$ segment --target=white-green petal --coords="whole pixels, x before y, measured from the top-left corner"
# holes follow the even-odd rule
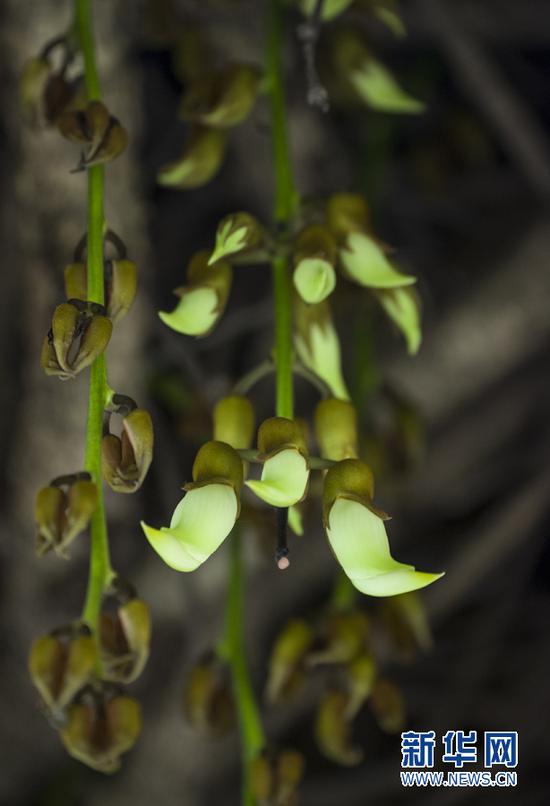
[[[277,507],[289,507],[299,502],[304,497],[309,477],[309,469],[305,457],[297,450],[292,448],[282,450],[264,462],[262,470],[261,481],[249,480],[245,483],[257,496],[270,505]]]
[[[392,596],[423,588],[442,576],[444,574],[419,572],[411,565],[403,564],[393,559],[390,552],[384,521],[359,502],[339,497],[329,511],[327,533],[330,544],[341,566],[356,588],[363,593],[374,596]]]
[[[295,334],[295,345],[299,358],[306,367],[324,381],[335,397],[345,400],[349,400],[350,396],[345,383],[342,372],[340,343],[335,329],[332,324],[324,322],[321,326],[315,322],[310,325],[307,342],[299,333]]]
[[[238,502],[236,493],[231,485],[213,483],[189,491],[177,506],[173,514],[170,526],[157,529],[151,527],[142,522],[143,531],[152,547],[168,565],[178,571],[189,572],[197,568],[217,550],[234,526],[238,512]]]
[[[374,59],[368,57],[360,68],[353,71],[349,77],[355,89],[366,103],[373,108],[381,111],[414,114],[424,111],[425,105],[404,91],[397,83],[390,71],[383,65]]]
[[[406,288],[398,288],[390,290],[377,291],[377,298],[387,314],[401,331],[405,338],[409,354],[413,355],[417,353],[422,339],[420,308],[414,295]]]
[[[350,278],[363,286],[376,289],[388,289],[415,284],[416,280],[414,276],[404,274],[398,271],[391,263],[375,240],[361,232],[353,232],[348,235],[344,244],[339,253],[340,260]]]
[[[329,296],[334,290],[336,283],[336,276],[333,266],[327,261],[321,258],[313,257],[309,257],[300,261],[295,270],[293,276],[293,281],[297,291],[305,302],[309,304],[316,304],[321,302]]]
[[[199,336],[209,332],[216,322],[219,316],[218,305],[218,297],[214,289],[204,286],[193,288],[185,289],[179,303],[172,312],[159,311],[159,317],[168,327],[182,334],[193,336]]]

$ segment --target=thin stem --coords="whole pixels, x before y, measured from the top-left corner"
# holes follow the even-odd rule
[[[103,417],[107,396],[106,368],[105,355],[100,355],[91,367],[85,453],[85,467],[96,484],[98,492],[98,504],[91,521],[90,568],[83,618],[95,633],[98,628],[102,596],[113,576],[110,560],[103,492],[101,465],[101,446]],[[87,297],[89,301],[104,304],[103,232],[104,228],[104,166],[94,166],[87,171],[88,191],[87,265]],[[84,61],[86,87],[88,100],[101,100],[101,94],[95,56],[91,9],[91,0],[75,0],[75,24]]]
[[[227,598],[225,638],[218,648],[219,655],[231,665],[234,694],[239,718],[242,751],[243,777],[242,802],[243,806],[254,806],[254,799],[250,790],[250,769],[251,763],[263,749],[265,742],[259,711],[254,695],[246,660],[244,630],[244,606],[241,538],[237,527],[230,537],[230,572]]]
[[[269,7],[266,61],[266,77],[271,106],[273,152],[275,176],[274,220],[282,234],[287,229],[296,210],[298,199],[293,178],[287,127],[285,98],[284,93],[282,47],[283,17],[281,0],[269,0]],[[278,416],[293,418],[292,335],[291,288],[287,257],[279,255],[274,257],[272,265],[273,271],[275,310],[276,412]]]

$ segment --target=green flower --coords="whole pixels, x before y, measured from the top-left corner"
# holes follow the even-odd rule
[[[261,480],[248,480],[246,484],[256,495],[270,505],[277,507],[290,507],[303,499],[306,493],[309,479],[309,468],[305,444],[298,423],[285,418],[275,417],[262,422],[258,434],[258,448],[263,460]]]
[[[316,305],[306,305],[298,294],[294,296],[295,325],[294,342],[297,354],[304,366],[320,378],[329,388],[334,396],[345,400],[349,399],[349,394],[342,374],[340,342],[332,318],[328,299]]]

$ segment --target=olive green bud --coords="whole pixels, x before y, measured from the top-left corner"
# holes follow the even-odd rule
[[[255,414],[252,404],[248,398],[238,395],[231,395],[218,401],[213,411],[214,431],[213,436],[215,441],[225,442],[237,450],[247,449],[251,447],[254,435],[255,421]]]
[[[380,728],[385,732],[393,734],[398,733],[402,730],[405,724],[405,703],[401,692],[395,684],[384,678],[378,678],[373,686],[369,702],[371,708]]]
[[[415,655],[418,648],[428,652],[433,645],[433,640],[427,614],[421,596],[414,591],[389,598],[384,603],[382,611],[382,618],[385,626],[395,646],[404,659],[411,660]]]
[[[348,697],[343,692],[336,690],[328,691],[322,698],[317,709],[315,728],[315,735],[317,746],[323,755],[333,761],[344,766],[355,766],[363,760],[363,754],[360,748],[353,746],[351,739],[351,731],[352,723],[345,714],[348,706]]]
[[[199,449],[193,465],[192,474],[193,482],[186,485],[185,490],[196,489],[205,485],[223,483],[230,484],[238,496],[243,484],[243,470],[242,461],[238,453],[227,443],[216,441],[211,441],[206,443]]]
[[[109,700],[102,694],[98,694],[90,701],[72,705],[68,710],[67,723],[60,732],[61,739],[69,754],[93,769],[105,773],[112,773],[120,768],[120,756],[132,748],[141,732],[141,710],[138,702],[132,698],[124,696],[117,696]]]
[[[361,36],[354,29],[339,30],[333,41],[333,59],[335,69],[351,86],[359,98],[368,106],[379,111],[406,114],[416,114],[424,111],[425,105],[406,92],[399,86],[391,72],[375,58]]]
[[[309,225],[299,234],[294,245],[293,254],[294,271],[293,276],[293,281],[297,291],[306,303],[313,304],[321,302],[333,292],[336,284],[336,276],[334,268],[337,256],[336,242],[333,236],[325,227],[318,225]]]
[[[129,310],[134,300],[137,290],[137,270],[135,265],[132,261],[125,259],[108,260],[105,267],[105,303],[107,314],[113,324],[120,320]],[[87,266],[82,262],[74,262],[67,266],[64,273],[65,283],[65,291],[67,299],[85,301],[87,297]]]
[[[323,626],[323,632],[325,647],[321,650],[310,655],[308,659],[309,665],[348,663],[364,650],[369,634],[369,622],[367,617],[363,612],[356,610],[346,612],[335,612],[329,613]]]
[[[258,70],[248,65],[234,64],[219,71],[198,76],[190,85],[185,94],[181,103],[180,114],[182,118],[215,128],[231,128],[241,123],[249,116],[258,94],[260,83],[260,75]]]
[[[272,506],[286,508],[294,505],[305,497],[309,481],[309,467],[307,449],[301,428],[295,421],[280,417],[276,417],[263,421],[258,432],[258,451],[263,462],[261,480],[247,480],[246,485],[259,497]]]
[[[47,57],[41,56],[27,61],[23,68],[19,83],[19,96],[22,113],[26,123],[34,128],[41,128],[54,123],[59,116],[74,98],[75,92],[74,85],[67,81],[62,72],[54,70]]]
[[[299,752],[288,749],[275,754],[264,751],[251,761],[249,774],[250,780],[250,788],[255,801],[260,806],[297,806],[297,789],[303,777],[305,763],[304,758]]]
[[[274,787],[274,772],[271,760],[265,752],[255,757],[250,764],[249,776],[251,793],[255,801],[261,804],[270,803]]]
[[[96,485],[88,480],[77,480],[64,491],[59,485],[51,485],[42,489],[38,492],[35,504],[35,519],[37,528],[36,537],[36,552],[40,556],[52,549],[62,557],[67,558],[67,549],[77,535],[86,529],[93,513],[97,506],[98,495]]]
[[[371,470],[365,463],[357,459],[346,459],[339,462],[328,470],[325,477],[323,496],[323,505],[324,517],[326,523],[331,507],[338,498],[343,498],[357,501],[372,509],[372,500],[374,493],[374,478]]]
[[[76,695],[92,679],[98,658],[98,654],[95,641],[92,636],[71,631],[67,634],[41,636],[32,643],[29,659],[29,668],[32,680],[48,709],[54,717],[58,717],[61,711],[69,705]]]
[[[205,249],[194,254],[187,268],[187,285],[174,291],[180,300],[176,308],[171,312],[159,311],[159,317],[168,327],[182,334],[196,336],[205,336],[212,331],[224,312],[231,288],[233,273],[231,266],[226,260],[220,260],[214,265],[209,265],[209,252]]]
[[[320,401],[315,410],[315,430],[322,457],[335,461],[339,461],[344,459],[357,458],[358,450],[357,413],[354,406],[351,402],[332,398]]]
[[[361,194],[345,193],[338,193],[332,195],[328,200],[326,207],[327,224],[329,229],[340,244],[347,235],[353,232],[366,232],[370,230],[370,217],[368,205],[365,199]]]
[[[44,339],[41,356],[41,365],[47,375],[55,375],[64,380],[74,378],[76,374],[94,362],[97,357],[103,353],[109,342],[112,332],[112,324],[107,317],[84,306],[80,309],[71,303],[63,303],[54,310],[51,330]]]
[[[341,351],[339,338],[333,323],[330,306],[328,298],[319,304],[309,305],[304,302],[299,294],[294,294],[294,322],[295,326],[294,341],[297,354],[304,366],[321,379],[328,387],[334,396],[348,401],[349,395],[342,373]]]
[[[102,441],[102,473],[109,486],[116,492],[133,493],[141,487],[152,461],[154,440],[153,427],[150,415],[146,410],[136,408],[122,419],[121,437],[108,433],[104,435]]]
[[[208,653],[204,658],[193,666],[186,680],[184,690],[184,712],[189,723],[198,731],[207,735],[223,735],[227,733],[233,728],[235,721],[235,713],[228,667],[212,653]]]
[[[237,212],[224,217],[220,222],[217,229],[215,247],[207,263],[211,265],[223,258],[250,252],[260,246],[264,239],[263,229],[257,219],[245,212]]]
[[[189,138],[180,157],[162,166],[157,176],[157,180],[160,185],[180,189],[192,189],[208,183],[218,171],[223,161],[226,152],[227,136],[224,131],[200,126],[193,126]]]
[[[278,754],[277,763],[277,779],[278,783],[277,792],[277,798],[276,802],[288,806],[297,802],[294,800],[297,789],[303,777],[305,765],[305,760],[302,754],[293,750],[284,750]]]
[[[116,615],[109,613],[102,613],[100,636],[100,648],[104,679],[127,683],[131,682],[139,677],[148,659],[151,634],[151,620],[149,608],[145,602],[137,598],[133,598],[119,606]]]
[[[286,696],[292,694],[303,680],[303,661],[313,642],[314,637],[312,629],[304,620],[292,619],[278,635],[273,646],[269,663],[266,691],[267,700],[271,703],[276,703],[286,698]]]
[[[348,719],[353,719],[369,697],[373,689],[377,674],[377,668],[375,660],[372,654],[368,651],[364,651],[348,663],[346,667],[346,671],[349,697],[346,708],[346,715]]]
[[[106,106],[99,101],[90,101],[85,109],[69,110],[63,113],[57,122],[60,133],[70,141],[84,147],[78,168],[83,169],[111,161],[120,155],[126,148],[129,136],[116,117],[112,116]]]
[[[87,297],[87,270],[86,265],[82,262],[74,262],[65,267],[64,276],[65,294],[67,299],[72,299],[86,301]]]

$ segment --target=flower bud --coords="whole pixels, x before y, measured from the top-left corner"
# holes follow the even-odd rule
[[[110,114],[106,106],[99,101],[90,101],[85,109],[68,110],[60,117],[57,123],[60,133],[69,140],[84,147],[78,169],[85,168],[111,161],[120,155],[126,148],[128,141],[128,136],[127,132],[116,118]]]
[[[314,638],[312,629],[304,620],[292,619],[283,629],[277,637],[271,652],[266,690],[267,701],[273,704],[285,699],[287,695],[292,694],[303,679],[303,661],[312,644]]]
[[[235,721],[235,713],[228,667],[218,659],[214,653],[209,653],[199,662],[193,666],[186,680],[184,690],[184,709],[187,720],[198,731],[207,735],[223,735],[227,733],[233,728]]]
[[[65,267],[64,276],[65,294],[67,299],[86,301],[87,297],[87,269],[85,263],[81,262],[74,262]]]
[[[365,199],[361,194],[345,193],[332,194],[328,201],[326,207],[327,226],[340,244],[351,232],[368,232],[370,228],[370,217],[368,205]]]
[[[413,566],[400,563],[391,556],[384,521],[388,517],[372,505],[373,484],[371,470],[359,460],[348,459],[339,462],[327,471],[323,498],[324,521],[331,548],[346,574],[357,589],[366,594],[377,596],[391,596],[422,588],[436,580],[443,575],[418,572]]]
[[[67,493],[58,486],[53,485],[41,489],[38,493],[35,504],[35,519],[37,527],[36,540],[36,550],[39,557],[53,548],[61,557],[67,557],[67,548],[77,535],[86,529],[97,504],[97,488],[93,482],[85,480],[78,480],[69,486]]]
[[[380,677],[374,684],[369,701],[369,703],[379,726],[384,732],[393,734],[398,733],[402,730],[405,724],[405,705],[403,697],[397,686],[388,680]]]
[[[210,257],[208,263],[210,265],[223,258],[249,252],[260,246],[264,237],[262,228],[258,221],[251,215],[245,212],[238,212],[229,215],[222,219],[217,228],[215,248]]]
[[[328,299],[316,305],[306,305],[297,293],[294,297],[295,326],[294,341],[297,354],[304,366],[316,375],[327,385],[334,396],[341,399],[348,400],[349,396],[342,373],[340,344],[332,318]]]
[[[154,438],[152,422],[149,413],[145,410],[136,408],[123,418],[121,436],[118,437],[110,433],[103,436],[102,443],[102,473],[109,486],[116,492],[133,493],[141,487],[152,461]]]
[[[231,128],[243,122],[249,115],[258,95],[260,76],[259,71],[249,65],[235,64],[216,72],[203,74],[196,78],[184,95],[180,109],[181,118],[215,128]]]
[[[137,269],[135,263],[127,259],[111,260],[109,267],[110,269],[106,284],[107,308],[107,312],[114,325],[124,317],[131,307],[135,298],[137,290]]]
[[[348,701],[346,707],[346,718],[353,719],[357,714],[372,692],[377,673],[376,663],[372,654],[368,651],[364,651],[350,662],[347,665],[346,669],[349,694]]]
[[[198,126],[194,126],[182,153],[179,158],[162,166],[157,176],[158,183],[162,186],[180,189],[192,189],[208,183],[218,171],[224,159],[227,141],[227,134],[221,130]]]
[[[41,128],[54,123],[59,116],[72,100],[75,93],[73,85],[67,81],[62,73],[54,70],[48,59],[44,55],[27,61],[23,68],[19,83],[19,95],[22,113],[27,124],[34,128]]]
[[[137,598],[133,598],[119,606],[116,615],[103,612],[101,620],[100,647],[104,678],[119,682],[130,683],[139,677],[148,659],[151,633],[151,619],[149,609],[145,602]]]
[[[247,397],[236,395],[231,395],[218,401],[214,409],[213,417],[214,423],[214,440],[227,443],[236,450],[250,449],[254,437],[255,415],[252,404]]]
[[[32,680],[49,710],[55,717],[73,700],[76,695],[92,678],[98,658],[98,654],[95,640],[90,635],[73,633],[66,635],[49,635],[40,637],[33,642],[29,658],[29,668]]]
[[[41,365],[47,375],[56,375],[63,380],[74,378],[76,374],[86,367],[92,364],[95,359],[104,352],[110,339],[112,331],[112,324],[108,318],[84,307],[80,310],[72,303],[63,303],[55,309],[52,320],[52,326],[43,343],[41,358]]]
[[[224,311],[230,292],[233,274],[230,264],[222,259],[214,265],[210,265],[208,250],[201,250],[192,257],[187,269],[188,285],[175,291],[180,298],[180,302],[172,312],[159,312],[160,319],[170,328],[184,335],[205,336],[214,328]]]
[[[292,750],[284,750],[276,755],[265,751],[261,753],[250,763],[250,788],[255,802],[260,806],[297,806],[297,789],[302,779],[305,765],[304,757],[299,752]]]
[[[315,736],[318,748],[323,755],[333,761],[344,766],[354,766],[360,763],[363,757],[361,749],[352,745],[351,740],[351,722],[346,715],[348,700],[347,696],[342,692],[335,690],[326,692],[319,704],[316,717],[315,730]]]
[[[322,457],[335,461],[352,458],[357,458],[358,452],[357,411],[351,402],[334,398],[329,398],[319,402],[315,411],[315,428],[316,436]]]
[[[293,257],[294,267],[293,281],[297,291],[306,303],[313,304],[321,302],[333,292],[336,284],[336,277],[334,269],[337,255],[336,242],[331,233],[325,228],[319,225],[309,225],[299,234],[294,245]]]
[[[433,640],[429,623],[423,601],[417,592],[412,592],[389,598],[385,601],[382,613],[383,621],[393,642],[403,657],[408,660],[412,659],[416,653],[417,647],[427,652],[433,645]]]
[[[262,422],[258,432],[258,450],[263,461],[261,480],[247,480],[246,484],[258,497],[275,507],[288,507],[299,502],[305,497],[309,479],[309,468],[306,448],[302,431],[296,422],[287,418],[275,417]]]
[[[108,701],[104,694],[100,694],[90,701],[76,704],[69,709],[67,725],[60,731],[61,739],[70,755],[93,769],[105,773],[112,773],[120,768],[120,756],[134,745],[141,731],[141,710],[138,702],[130,697],[116,696]]]
[[[369,49],[358,34],[350,29],[344,31],[340,31],[334,42],[334,62],[336,69],[351,85],[362,101],[370,107],[379,111],[406,114],[416,114],[424,111],[425,105],[401,89],[390,71],[373,57]]]
[[[239,514],[240,506],[240,491],[243,481],[243,467],[241,457],[230,445],[220,442],[212,441],[202,446],[198,453],[193,466],[193,482],[185,486],[186,494],[176,507],[172,517],[170,527],[163,527],[159,530],[142,523],[143,530],[152,547],[168,565],[178,571],[187,572],[195,570],[216,550],[231,531]]]
[[[348,663],[363,651],[369,634],[369,624],[367,616],[362,611],[355,610],[347,612],[336,612],[330,613],[324,625],[325,648],[308,656],[309,665]]]
[[[376,291],[375,295],[386,313],[405,337],[408,353],[414,356],[418,351],[422,340],[421,321],[421,309],[419,296],[412,287],[399,287],[390,289]]]

